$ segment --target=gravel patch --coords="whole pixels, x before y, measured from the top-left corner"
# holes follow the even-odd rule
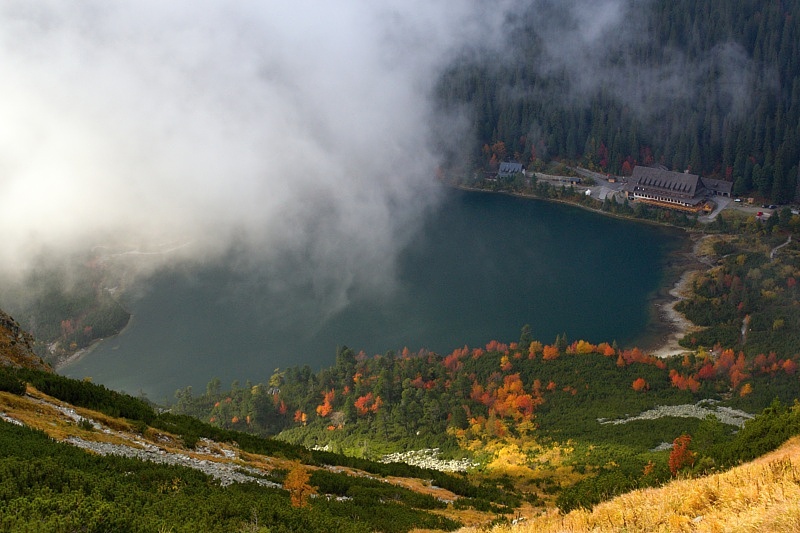
[[[439,448],[433,448],[394,453],[383,456],[378,462],[386,463],[398,462],[429,469],[447,472],[464,472],[471,468],[477,467],[480,464],[473,462],[468,459],[452,460],[444,460],[439,458],[440,454]]]
[[[640,413],[639,415],[616,419],[609,419],[599,418],[598,422],[602,424],[611,424],[615,425],[622,424],[637,420],[652,420],[669,416],[673,417],[705,419],[708,415],[713,415],[723,423],[741,428],[747,420],[752,419],[753,415],[742,411],[722,406],[716,406],[716,400],[706,399],[694,404],[688,404],[669,406],[658,406],[653,409]]]
[[[67,438],[65,442],[101,455],[117,455],[155,463],[184,466],[198,470],[219,480],[221,485],[225,486],[235,483],[249,483],[253,482],[263,486],[274,488],[281,488],[281,485],[243,472],[258,475],[263,474],[255,468],[194,458],[185,454],[168,452],[155,446],[148,446],[145,450],[129,446],[104,442],[93,442],[74,436]]]
[[[1,419],[9,423],[11,423],[20,426],[24,426],[24,424],[20,421],[10,416],[3,412],[0,412],[0,419]]]

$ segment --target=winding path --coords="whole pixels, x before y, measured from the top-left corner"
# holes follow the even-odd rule
[[[786,246],[791,243],[792,239],[791,233],[788,237],[787,241],[777,246],[771,250],[770,255],[770,260],[774,260],[776,254],[779,249]]]

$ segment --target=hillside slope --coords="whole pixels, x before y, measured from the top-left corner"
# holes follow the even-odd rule
[[[599,532],[629,532],[684,531],[701,532],[770,531],[775,532],[800,531],[800,437],[794,437],[777,450],[748,463],[725,472],[696,479],[677,480],[657,489],[637,490],[596,506],[593,510],[579,510],[563,515],[551,512],[535,519],[513,526],[496,527],[494,533]]]
[[[33,336],[21,329],[20,325],[8,314],[0,310],[0,366],[8,366],[16,368],[27,368],[50,371],[50,367],[46,364],[34,353],[33,346],[34,341]]]

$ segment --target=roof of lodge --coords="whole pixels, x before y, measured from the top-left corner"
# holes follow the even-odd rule
[[[728,181],[720,180],[709,178],[701,178],[704,186],[711,191],[719,194],[720,193],[730,195],[732,191],[733,183]]]
[[[675,172],[649,167],[637,166],[633,168],[633,173],[625,188],[632,191],[638,188],[655,192],[660,192],[671,196],[694,197],[698,191],[699,181],[699,175]]]
[[[498,174],[500,176],[510,176],[514,174],[521,173],[523,170],[522,164],[514,162],[501,162],[499,167]]]

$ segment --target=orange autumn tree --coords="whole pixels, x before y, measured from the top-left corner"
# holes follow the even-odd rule
[[[701,383],[691,375],[686,376],[679,373],[674,369],[671,369],[669,375],[672,386],[681,390],[688,390],[694,393],[698,393]]]
[[[609,344],[604,342],[597,346],[597,351],[606,357],[610,357],[616,355],[615,349]]]
[[[484,404],[482,405],[490,406],[494,401],[490,392],[486,391],[484,387],[476,381],[473,382],[470,394],[470,398],[475,401]]]
[[[535,388],[534,395],[528,394],[524,391],[523,384],[518,373],[506,376],[504,376],[503,385],[497,389],[495,399],[490,409],[490,413],[494,413],[501,418],[506,417],[510,417],[518,421],[529,420],[532,418],[535,407],[544,402],[539,391],[540,386]]]
[[[298,462],[294,462],[293,465],[286,476],[284,482],[284,488],[289,492],[292,506],[295,507],[305,507],[308,503],[308,499],[311,495],[316,493],[316,489],[308,483],[310,479],[310,475],[306,469]]]
[[[316,407],[316,411],[319,416],[323,418],[329,416],[333,409],[332,403],[335,396],[335,391],[332,389],[323,394],[323,403]]]
[[[486,352],[499,352],[507,354],[509,350],[509,346],[496,340],[493,340],[486,344]]]
[[[634,391],[638,392],[645,391],[649,390],[649,385],[644,378],[639,377],[632,383],[632,387]]]
[[[545,345],[542,352],[544,360],[552,360],[558,358],[559,354],[559,351],[557,347],[553,345]]]
[[[470,352],[469,348],[466,344],[463,348],[459,348],[455,349],[452,353],[444,358],[443,364],[446,368],[452,372],[458,371],[463,365],[461,359],[465,358]]]

